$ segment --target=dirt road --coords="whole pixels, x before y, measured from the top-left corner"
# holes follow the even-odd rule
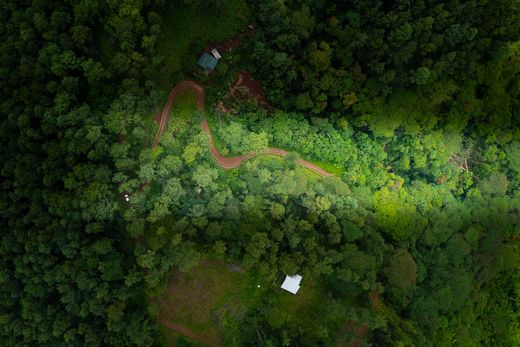
[[[166,104],[161,115],[159,124],[159,128],[153,142],[152,148],[156,147],[160,137],[168,125],[168,120],[175,97],[181,92],[188,90],[193,90],[197,96],[197,107],[204,115],[205,109],[205,95],[203,87],[191,80],[185,80],[178,83],[171,91]],[[232,169],[238,167],[246,160],[254,157],[258,154],[253,152],[247,154],[233,157],[225,157],[221,155],[215,147],[209,126],[204,118],[201,122],[202,131],[209,136],[211,153],[220,167],[224,169]],[[318,166],[303,159],[298,159],[296,162],[302,166],[319,174],[320,176],[327,177],[332,175]],[[264,152],[257,155],[272,155],[284,157],[289,153],[285,150],[276,148],[269,148]]]
[[[200,111],[204,112],[204,100],[205,94],[203,88],[195,82],[190,80],[185,80],[180,82],[174,87],[170,93],[166,104],[161,114],[159,123],[159,127],[153,142],[152,147],[154,149],[157,145],[160,137],[166,128],[168,124],[169,115],[174,101],[177,95],[182,92],[188,90],[192,90],[196,92],[197,98],[197,105]]]

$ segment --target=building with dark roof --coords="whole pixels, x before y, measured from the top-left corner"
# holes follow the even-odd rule
[[[210,70],[214,70],[218,62],[218,59],[214,56],[204,51],[198,61],[198,65],[202,68],[207,71]]]

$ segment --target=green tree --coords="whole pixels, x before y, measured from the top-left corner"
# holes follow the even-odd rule
[[[389,287],[388,290],[396,301],[405,305],[409,302],[411,294],[412,294],[415,288],[417,280],[417,266],[413,258],[407,250],[403,249],[397,249],[389,259],[387,267],[385,269],[385,274],[388,280]]]

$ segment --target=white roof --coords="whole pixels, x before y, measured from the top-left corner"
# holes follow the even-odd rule
[[[217,60],[221,58],[221,56],[217,49],[215,48],[211,50],[211,51],[213,55]]]
[[[281,287],[281,288],[286,290],[294,294],[296,294],[298,291],[300,287],[300,283],[302,279],[302,276],[298,275],[293,275],[291,276],[287,275]]]

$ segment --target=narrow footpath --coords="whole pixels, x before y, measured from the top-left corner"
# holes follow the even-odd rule
[[[174,101],[177,95],[182,92],[187,90],[191,90],[195,92],[197,97],[197,107],[204,115],[205,111],[205,95],[204,88],[192,80],[185,80],[178,83],[171,91],[160,118],[159,127],[153,142],[152,148],[156,147],[161,135],[167,127],[169,115]],[[254,152],[234,157],[225,157],[221,155],[215,147],[209,126],[206,119],[202,119],[201,124],[202,131],[209,136],[211,153],[220,167],[224,169],[232,169],[241,165],[244,161],[259,155],[270,155],[284,157],[289,153],[285,150],[271,147],[265,151],[258,154]],[[298,159],[296,162],[300,165],[314,172],[323,177],[333,176],[320,167],[303,159]]]

